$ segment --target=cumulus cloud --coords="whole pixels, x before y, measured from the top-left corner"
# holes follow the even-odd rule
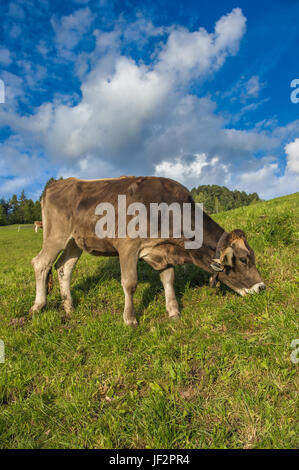
[[[25,60],[18,60],[17,64],[21,72],[23,78],[26,82],[26,83],[31,90],[34,89],[38,88],[40,86],[40,82],[46,77],[47,73],[47,68],[39,64],[35,64],[29,61]]]
[[[273,197],[278,194],[283,195],[298,191],[299,185],[299,138],[297,138],[293,141],[285,145],[286,161],[287,164],[283,172],[280,172],[278,162],[274,159],[267,162],[267,158],[261,161],[256,161],[255,164],[258,168],[252,171],[244,172],[239,175],[239,180],[241,185],[244,189],[258,192],[263,198],[267,199]]]
[[[14,178],[3,181],[2,182],[0,177],[0,194],[3,195],[16,193],[18,192],[29,185],[34,179],[34,177],[14,177]]]
[[[199,77],[217,70],[222,66],[227,56],[236,54],[239,48],[240,41],[245,32],[246,26],[246,18],[244,17],[240,8],[235,8],[227,15],[222,17],[216,22],[214,32],[209,34],[203,27],[197,31],[191,32],[184,28],[175,29],[171,32],[165,45],[160,54],[157,69],[164,73],[177,75],[181,79],[189,79],[190,76]]]
[[[41,192],[40,188],[44,185],[46,180],[52,176],[47,167],[47,160],[38,152],[29,143],[25,144],[20,136],[11,135],[6,141],[0,144],[0,197],[10,197],[12,193],[16,193],[25,188],[29,197],[39,198]]]
[[[167,177],[177,180],[189,187],[198,186],[198,181],[202,184],[209,184],[212,180],[214,184],[225,185],[230,184],[231,181],[229,169],[230,165],[221,163],[218,157],[215,157],[209,160],[207,154],[203,153],[183,158],[177,158],[172,162],[163,161],[155,166],[155,175]]]
[[[289,143],[285,146],[285,150],[287,157],[287,169],[289,172],[299,174],[299,138],[296,138],[293,142]]]
[[[257,192],[262,198],[267,199],[272,198],[278,195],[282,196],[288,194],[298,191],[299,183],[299,177],[291,173],[286,170],[281,176],[279,173],[279,167],[277,162],[276,162],[266,164],[257,170],[255,171],[245,172],[239,176],[239,187],[246,191]]]
[[[197,186],[199,181],[202,184],[216,184],[228,186],[232,189],[244,190],[251,193],[256,192],[264,199],[272,198],[278,195],[284,195],[298,191],[299,185],[299,137],[293,142],[289,143],[285,147],[287,165],[283,171],[279,167],[277,159],[272,156],[265,157],[261,159],[252,159],[241,165],[237,169],[234,161],[230,162],[216,157],[209,159],[206,154],[195,155],[191,158],[178,158],[171,162],[162,162],[156,165],[155,174],[172,178],[177,180],[189,187]]]
[[[89,7],[79,9],[71,14],[60,18],[52,17],[51,20],[51,24],[54,30],[55,34],[55,38],[56,46],[60,53],[60,54],[65,55],[77,45],[82,38],[88,31],[93,20],[93,16]]]
[[[5,87],[5,104],[1,104],[0,110],[0,123],[6,126],[8,117],[5,111],[9,108],[13,108],[17,105],[17,100],[22,98],[24,95],[24,82],[22,78],[12,73],[5,71],[1,72],[1,79],[3,80]],[[2,121],[1,119],[2,115]]]
[[[82,99],[76,106],[54,103],[43,104],[34,115],[17,119],[13,124],[18,130],[34,133],[35,137],[55,158],[80,160],[87,155],[92,155],[104,161],[113,162],[116,167],[121,166],[147,172],[153,170],[155,161],[179,156],[183,153],[197,153],[215,145],[211,136],[222,129],[223,120],[213,114],[214,105],[210,100],[188,95],[186,79],[198,78],[214,71],[221,66],[227,56],[236,52],[245,29],[246,20],[240,9],[234,9],[231,13],[223,17],[216,23],[214,32],[208,33],[203,27],[193,33],[180,28],[172,28],[164,45],[150,64],[138,63],[132,59],[121,55],[117,48],[111,53],[111,43],[118,45],[119,32],[98,33],[97,46],[101,48],[102,56],[87,75],[81,87]],[[58,42],[79,24],[78,12],[84,13],[84,18],[91,18],[87,8],[56,21]],[[150,23],[146,29],[144,19],[140,18],[135,23],[142,31],[147,30],[149,34],[158,35],[162,33]],[[255,149],[254,140],[265,142],[267,138],[250,135],[244,151]],[[220,133],[220,140],[227,144],[232,140],[230,129]],[[240,130],[236,139],[236,151],[245,144],[245,134],[242,142]],[[71,33],[70,48],[76,43]]]
[[[270,154],[290,132],[295,132],[296,126],[287,130],[281,128],[271,134],[265,124],[252,129],[240,130],[228,125],[228,121],[217,111],[216,103],[209,97],[200,97],[190,93],[189,86],[193,80],[202,80],[214,73],[223,65],[227,57],[236,54],[246,28],[246,19],[240,9],[236,8],[216,22],[214,31],[209,32],[202,28],[192,32],[180,27],[158,28],[140,16],[132,24],[123,25],[121,19],[112,31],[94,30],[95,50],[76,55],[75,69],[81,81],[81,98],[74,104],[69,100],[60,99],[58,94],[53,102],[46,102],[37,108],[33,114],[21,116],[12,110],[5,113],[0,109],[0,120],[22,136],[24,144],[30,148],[32,142],[50,156],[58,167],[57,176],[74,176],[88,178],[113,176],[121,174],[152,174],[173,177],[189,187],[200,184],[216,183],[251,191],[264,191],[271,177],[278,181],[282,189],[287,187],[284,178],[278,176],[278,166],[276,162],[254,158],[257,153]],[[74,57],[73,50],[86,32],[90,30],[92,19],[91,10],[87,7],[60,19],[52,18],[57,48],[64,57]],[[144,46],[150,36],[157,39],[149,62],[123,55],[123,46],[134,45],[135,51]],[[262,86],[258,77],[254,76],[242,85],[248,96],[257,97]],[[294,149],[286,148],[289,174],[294,165]],[[28,162],[29,156],[15,155],[15,161]],[[43,53],[46,44],[41,41],[37,46],[38,52]],[[32,70],[22,63],[23,68],[32,74]]]

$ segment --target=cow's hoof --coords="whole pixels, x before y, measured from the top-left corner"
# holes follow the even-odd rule
[[[177,314],[169,316],[169,318],[171,321],[175,321],[179,320],[180,317],[179,314]]]
[[[63,304],[63,308],[65,312],[66,316],[70,316],[68,315],[70,314],[74,311],[74,307],[71,305],[64,303]]]
[[[130,326],[131,327],[137,327],[138,325],[138,323],[136,319],[134,320],[127,320],[125,321],[126,325]]]
[[[34,315],[32,314],[37,313],[39,312],[43,309],[44,305],[41,306],[37,305],[34,304],[30,309],[29,312],[30,315]]]

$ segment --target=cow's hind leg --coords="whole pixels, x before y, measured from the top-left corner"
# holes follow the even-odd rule
[[[32,260],[32,264],[35,272],[36,284],[36,296],[35,301],[33,305],[30,310],[30,314],[41,310],[46,304],[47,289],[46,285],[49,272],[53,264],[59,253],[64,247],[61,242],[55,241],[51,241],[51,243],[44,243],[43,247],[39,254],[34,258]]]
[[[72,299],[71,295],[70,288],[71,277],[73,269],[82,253],[82,251],[77,245],[72,238],[68,243],[62,254],[58,260],[55,265],[58,275],[59,282],[61,295],[62,300],[64,309],[66,313],[70,313],[73,309]]]
[[[160,272],[160,278],[162,283],[164,287],[166,303],[166,308],[170,318],[173,319],[177,319],[179,316],[179,308],[178,303],[176,299],[174,288],[174,267],[169,267]]]
[[[133,298],[137,285],[137,255],[134,251],[130,252],[125,252],[120,254],[121,277],[121,281],[124,292],[125,298],[125,304],[123,316],[124,322],[128,325],[132,326],[136,326],[137,322],[134,309]]]

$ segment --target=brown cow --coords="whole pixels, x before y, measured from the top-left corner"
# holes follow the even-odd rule
[[[93,255],[106,256],[119,256],[121,271],[121,281],[125,296],[124,321],[129,325],[137,325],[133,304],[133,297],[137,284],[137,260],[142,259],[160,272],[160,277],[164,287],[166,300],[166,308],[171,318],[178,318],[179,309],[174,290],[174,265],[188,263],[192,263],[212,274],[210,282],[213,286],[218,279],[241,295],[257,292],[265,288],[255,265],[254,253],[248,244],[244,232],[237,230],[227,233],[203,211],[203,239],[202,246],[197,249],[186,249],[184,243],[185,237],[175,238],[172,233],[166,238],[161,236],[161,217],[159,221],[159,233],[157,238],[143,237],[132,238],[128,237],[99,238],[95,231],[99,217],[96,209],[99,203],[110,203],[117,213],[117,204],[119,195],[126,195],[127,205],[138,202],[149,208],[152,203],[178,203],[181,208],[187,203],[191,204],[194,218],[195,204],[189,191],[179,183],[167,178],[151,177],[122,177],[109,179],[89,180],[82,180],[71,178],[54,182],[48,186],[42,198],[43,247],[39,254],[32,260],[36,278],[36,298],[30,312],[40,311],[46,304],[47,290],[46,286],[51,268],[60,251],[62,254],[54,266],[57,270],[64,310],[68,313],[73,309],[70,287],[70,283],[72,271],[83,250]],[[127,214],[126,220],[133,220]]]
[[[41,228],[42,230],[43,226],[43,225],[41,221],[34,221],[34,228],[36,233],[38,232],[38,228]]]

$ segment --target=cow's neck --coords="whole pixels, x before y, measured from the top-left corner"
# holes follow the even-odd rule
[[[224,231],[224,229],[220,226],[210,217],[207,214],[203,213],[203,240],[202,247],[191,254],[192,262],[196,265],[206,270],[207,271],[211,272],[210,264],[212,259],[215,255],[217,244],[220,238]]]

